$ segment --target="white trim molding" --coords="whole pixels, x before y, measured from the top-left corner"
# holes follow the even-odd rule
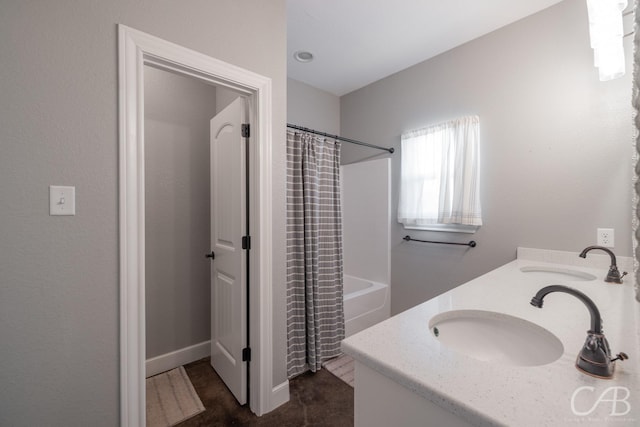
[[[145,360],[145,377],[148,378],[158,374],[201,359],[210,355],[211,351],[211,341],[209,340],[196,344]]]
[[[272,408],[276,408],[281,405],[289,401],[290,397],[289,384],[288,380],[274,387],[272,391]]]
[[[250,409],[259,416],[282,404],[282,391],[275,398],[272,386],[272,261],[271,257],[272,231],[272,84],[271,79],[122,25],[118,25],[119,79],[119,166],[120,298],[120,398],[122,426],[145,426],[145,272],[144,129],[144,112],[143,71],[145,65],[196,78],[209,83],[231,88],[248,99],[252,128],[256,130],[251,137],[252,167],[250,171],[250,218],[252,230],[252,254],[250,262],[250,319],[252,355]]]

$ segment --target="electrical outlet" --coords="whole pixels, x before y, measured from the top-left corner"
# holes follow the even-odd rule
[[[614,247],[614,229],[610,228],[597,228],[597,245],[612,248]]]

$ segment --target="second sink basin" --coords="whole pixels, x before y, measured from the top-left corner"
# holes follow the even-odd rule
[[[521,272],[529,274],[535,274],[535,275],[545,279],[550,279],[576,281],[591,281],[596,279],[596,276],[582,271],[564,268],[560,268],[545,266],[524,266],[519,268]]]
[[[432,334],[445,346],[457,352],[482,361],[514,366],[536,366],[548,364],[556,360],[563,354],[564,348],[559,339],[549,331],[535,324],[520,318],[501,313],[478,310],[455,310],[438,314],[430,320],[429,327]]]

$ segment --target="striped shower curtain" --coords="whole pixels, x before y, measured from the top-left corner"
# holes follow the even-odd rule
[[[289,378],[309,370],[314,372],[319,370],[323,361],[340,354],[340,342],[344,337],[343,277],[339,167],[340,163],[340,143],[320,138],[308,133],[287,131],[287,142],[287,329],[288,352],[287,373]]]

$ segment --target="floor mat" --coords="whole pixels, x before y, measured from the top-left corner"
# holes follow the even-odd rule
[[[344,354],[338,357],[328,360],[321,365],[331,373],[352,387],[354,387],[354,383],[355,379],[354,374],[355,363],[353,359],[349,356]]]
[[[146,379],[146,408],[147,426],[154,427],[166,427],[173,426],[204,411],[204,407],[191,382],[183,367],[180,367]]]

